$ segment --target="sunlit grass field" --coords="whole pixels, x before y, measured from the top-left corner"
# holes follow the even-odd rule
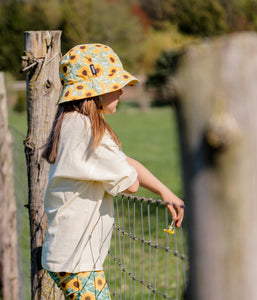
[[[121,105],[115,114],[107,117],[106,120],[118,135],[122,143],[122,150],[129,156],[139,161],[174,192],[179,196],[183,198],[179,149],[176,124],[174,111],[170,107],[158,108],[154,108],[147,112],[143,112],[137,108]],[[22,284],[30,284],[30,280],[29,265],[29,244],[28,215],[24,206],[27,202],[26,195],[25,198],[18,197],[17,201],[18,213],[20,226],[19,231],[19,239],[21,258],[21,268],[27,271],[21,271],[23,278]],[[15,128],[24,134],[24,137],[13,134],[17,139],[13,145],[16,147],[15,156],[19,160],[24,158],[22,141],[26,134],[26,113],[16,113],[9,111],[9,122],[12,128]],[[175,292],[176,286],[176,259],[169,253],[169,285]],[[158,253],[158,272],[163,275],[157,280],[165,282],[166,255]],[[137,262],[135,263],[137,270],[137,274],[142,274],[142,245],[135,244]],[[160,222],[158,231],[160,243],[167,244],[167,238],[163,231],[163,227],[166,226],[163,216],[159,216],[159,222]],[[156,239],[156,220],[155,209],[151,213],[150,225],[152,234],[152,239]],[[158,199],[158,196],[142,188],[135,194],[141,197]],[[152,257],[149,261],[149,250],[146,246],[145,251],[145,267],[147,267],[153,258],[152,265],[155,261],[155,250],[152,249]],[[131,241],[124,242],[126,260],[129,265],[131,259],[128,251]],[[108,269],[108,262],[106,262],[105,271],[111,275],[111,284],[115,284],[113,275],[114,265],[112,264],[109,273]],[[136,287],[135,297],[130,299],[141,299],[141,285]],[[27,291],[22,293],[24,299],[28,299],[29,287]],[[123,224],[127,230],[129,222],[127,218]],[[136,220],[139,220],[140,211],[136,211]],[[174,244],[174,237],[170,237],[169,243]],[[121,288],[130,289],[130,280],[126,286]],[[154,277],[155,268],[152,266],[152,276]],[[111,252],[116,250],[113,242]],[[148,224],[147,217],[144,217],[144,223]],[[148,299],[162,299],[158,295],[154,298]],[[179,295],[183,294],[181,285]],[[148,229],[146,224],[146,234],[148,234]],[[16,175],[21,171],[15,170]],[[116,281],[116,285],[119,285],[120,281]],[[180,277],[182,277],[181,271],[179,269]],[[23,179],[27,175],[23,174]],[[137,234],[140,235],[139,228]],[[15,186],[16,190],[20,187]],[[16,163],[17,168],[20,165]]]
[[[144,113],[138,109],[128,109],[121,107],[119,112],[107,117],[107,121],[119,136],[122,144],[122,150],[128,155],[142,163],[145,166],[157,177],[174,192],[179,196],[182,197],[183,193],[182,189],[180,156],[179,152],[178,135],[175,118],[175,112],[170,107],[158,108],[154,108],[150,111]],[[140,189],[137,194],[147,197],[156,197],[156,195],[142,189]]]

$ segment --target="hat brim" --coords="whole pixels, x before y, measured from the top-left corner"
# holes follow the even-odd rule
[[[60,104],[66,102],[84,99],[86,98],[90,98],[98,96],[118,90],[123,88],[126,86],[134,86],[139,83],[139,80],[128,72],[123,69],[114,74],[110,74],[110,79],[111,84],[106,85],[104,80],[101,80],[101,76],[96,77],[89,81],[80,81],[70,85],[64,86],[59,97],[57,104]]]

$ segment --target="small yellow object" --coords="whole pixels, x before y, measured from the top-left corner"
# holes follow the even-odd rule
[[[163,229],[163,231],[169,233],[170,234],[174,234],[175,233],[174,220],[173,220],[169,226],[168,229]]]

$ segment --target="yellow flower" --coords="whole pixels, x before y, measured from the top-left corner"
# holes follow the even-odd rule
[[[72,95],[72,89],[70,88],[68,88],[63,95],[63,99],[67,99],[71,97],[70,96]]]
[[[166,232],[170,234],[174,234],[175,232],[174,221],[173,219],[171,223],[168,228],[169,229],[163,229],[165,233]]]
[[[96,300],[96,298],[94,294],[88,291],[82,296],[81,300]]]
[[[118,90],[122,88],[121,84],[117,83],[115,83],[110,86],[110,90],[113,91]]]
[[[85,63],[92,63],[93,61],[92,57],[89,55],[87,55],[84,60],[85,60]]]
[[[76,53],[71,53],[70,56],[70,63],[72,63],[73,64],[79,60],[79,55],[75,54]]]
[[[69,299],[76,299],[77,295],[77,293],[73,293],[67,297],[69,297]]]
[[[109,54],[107,57],[110,63],[116,64],[117,63],[117,59],[113,54]]]
[[[168,229],[163,229],[163,231],[169,233],[170,234],[174,234],[175,233],[175,229],[172,230]]]
[[[62,77],[61,82],[62,86],[66,85],[65,84],[65,81]]]
[[[84,52],[88,50],[86,49],[90,48],[86,45],[83,45],[79,46],[79,48],[80,52]]]
[[[108,71],[108,77],[111,78],[115,78],[117,75],[117,70],[118,72],[117,67],[113,66],[109,68]]]
[[[131,77],[129,73],[124,73],[122,74],[121,75],[122,79],[127,81],[130,77]]]
[[[108,46],[104,45],[102,49],[103,49],[103,50],[108,52],[110,49]]]
[[[83,92],[83,97],[88,98],[95,96],[95,90],[93,89],[85,89]]]
[[[80,83],[75,85],[75,89],[80,92],[87,88],[87,85],[84,83]]]
[[[82,68],[78,70],[77,74],[79,77],[85,79],[83,80],[88,80],[89,75],[90,75],[89,71],[87,67],[82,67]]]
[[[61,66],[61,74],[62,72],[65,76],[68,72],[68,67],[69,69],[68,65],[65,64]]]
[[[56,273],[59,279],[61,280],[65,279],[68,275],[70,273],[62,272],[58,272],[60,273]]]
[[[85,278],[85,279],[89,276],[91,272],[89,271],[84,271],[86,272],[81,272],[79,273],[80,277]]]
[[[70,280],[70,281],[67,282],[65,287],[66,289],[70,288],[75,291],[79,291],[83,288],[82,287],[81,283],[79,279],[75,277],[75,278]]]
[[[93,46],[100,48],[104,47],[103,46],[102,44],[93,44]]]
[[[103,290],[106,284],[106,282],[104,278],[100,275],[98,275],[95,279],[94,286],[95,284],[95,289],[98,290]]]
[[[136,80],[134,80],[130,81],[127,85],[129,86],[133,86],[138,82]]]

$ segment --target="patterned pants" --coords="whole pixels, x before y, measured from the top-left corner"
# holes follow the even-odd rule
[[[111,300],[109,289],[106,282],[105,276],[103,270],[99,271],[93,271],[74,273],[68,273],[64,272],[56,273],[48,271],[51,277],[52,277],[64,294],[66,299],[79,300]]]

